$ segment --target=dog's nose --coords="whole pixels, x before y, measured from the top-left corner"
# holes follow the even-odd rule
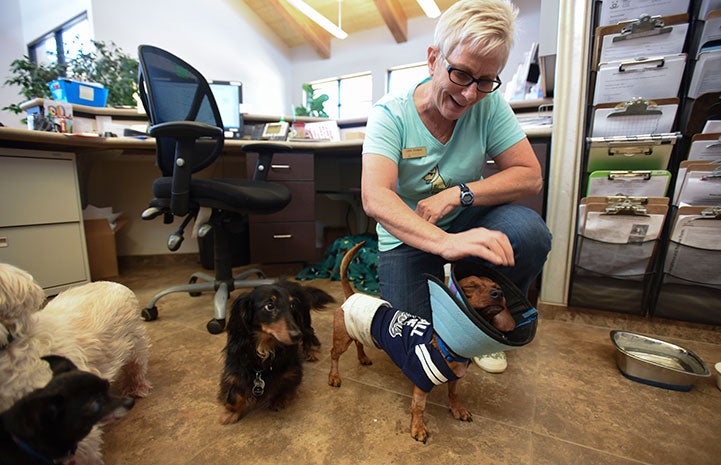
[[[499,289],[494,289],[490,290],[489,294],[491,298],[498,300],[503,298],[503,291]]]

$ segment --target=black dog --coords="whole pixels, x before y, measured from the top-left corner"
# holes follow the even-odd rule
[[[124,416],[134,405],[134,399],[114,397],[109,394],[109,382],[91,373],[77,370],[74,364],[66,358],[58,356],[43,357],[51,366],[53,377],[47,385],[28,394],[16,402],[11,408],[0,414],[0,465],[44,465],[58,463],[74,454],[79,442],[89,434],[94,425]]]
[[[320,289],[281,279],[277,284],[260,286],[239,296],[232,305],[227,329],[228,335],[225,350],[225,365],[220,384],[219,400],[224,404],[225,410],[220,422],[227,424],[236,422],[253,406],[279,410],[285,407],[294,395],[302,379],[302,359],[315,362],[320,344],[311,323],[310,309],[319,309],[335,299]]]

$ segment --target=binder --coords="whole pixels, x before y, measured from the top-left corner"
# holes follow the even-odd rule
[[[664,170],[634,171],[616,171],[602,170],[592,172],[589,176],[587,192],[586,196],[618,196],[641,197],[664,197],[666,195],[671,178],[671,172]]]
[[[689,0],[672,0],[668,1],[650,0],[602,0],[598,26],[600,26],[616,24],[620,22],[633,20],[650,11],[662,16],[667,16],[682,13],[687,13],[689,9]]]
[[[721,91],[721,45],[704,48],[698,53],[691,81],[689,85],[687,96],[694,99],[704,93]]]
[[[598,138],[594,137],[588,138],[589,148],[588,165],[586,171],[590,173],[601,170],[663,170],[667,169],[673,147],[680,136],[680,133],[665,133],[667,134],[608,137]]]
[[[625,101],[638,97],[649,99],[672,98],[677,97],[686,61],[686,54],[681,54],[601,63],[597,72],[593,106],[604,103]]]
[[[645,134],[671,133],[679,105],[679,98],[651,100],[636,98],[626,102],[601,104],[594,108],[591,133],[591,137],[626,136]]]
[[[594,60],[594,69],[597,69],[599,63],[617,61],[642,57],[674,55],[683,52],[685,42],[689,27],[688,16],[686,13],[664,17],[643,14],[635,20],[618,24],[600,27],[596,29]]]
[[[703,133],[701,134],[695,134],[692,138],[691,144],[687,158],[690,161],[715,161],[721,164],[721,133]]]

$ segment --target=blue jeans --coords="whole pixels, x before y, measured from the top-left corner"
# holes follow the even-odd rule
[[[464,210],[450,225],[448,232],[458,232],[480,227],[503,232],[509,239],[514,252],[515,267],[497,266],[479,258],[469,257],[465,259],[478,262],[505,275],[526,295],[532,282],[541,272],[551,246],[551,234],[542,218],[534,211],[526,207],[510,204],[490,207],[472,207]],[[380,296],[396,308],[432,321],[427,284],[424,274],[431,274],[443,280],[445,259],[403,244],[395,249],[379,253],[379,266]]]

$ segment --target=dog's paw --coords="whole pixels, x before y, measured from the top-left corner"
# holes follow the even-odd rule
[[[416,441],[426,444],[428,439],[430,435],[424,423],[420,425],[422,426],[416,428],[412,426],[411,435]]]
[[[450,410],[453,416],[457,420],[471,422],[473,421],[471,412],[464,407],[460,406],[455,407],[451,406]]]
[[[372,360],[368,357],[367,356],[363,356],[358,358],[361,365],[365,366],[369,366],[373,364]]]
[[[220,416],[219,420],[221,424],[226,425],[233,424],[238,422],[242,416],[242,413],[240,412],[231,411],[225,410]]]
[[[319,359],[318,353],[318,349],[314,347],[311,347],[305,351],[305,360],[309,362],[317,362]]]
[[[328,384],[333,387],[340,387],[341,385],[341,378],[339,374],[329,374],[328,380]]]

